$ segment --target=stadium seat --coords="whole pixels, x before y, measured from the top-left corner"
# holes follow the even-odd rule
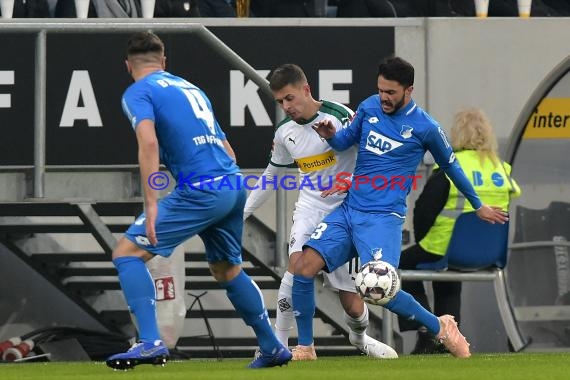
[[[451,269],[461,271],[475,271],[492,267],[502,268],[506,267],[507,255],[508,233],[509,227],[508,222],[504,224],[490,224],[480,219],[475,212],[468,212],[460,215],[455,224],[450,242],[445,256],[440,260],[428,263],[421,263],[416,266],[417,269],[443,271],[441,270]]]
[[[511,346],[514,351],[520,351],[530,342],[521,336],[509,302],[503,269],[507,262],[509,224],[490,224],[480,219],[475,212],[468,212],[460,215],[455,224],[449,246],[444,257],[436,262],[418,264],[415,270],[399,270],[402,281],[410,280],[417,281],[493,281],[498,308]],[[390,342],[391,321],[388,310],[384,308],[383,317],[383,337],[385,344]]]

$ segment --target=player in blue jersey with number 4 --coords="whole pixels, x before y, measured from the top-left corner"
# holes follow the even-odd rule
[[[414,79],[414,69],[411,64],[396,56],[380,64],[378,74],[378,94],[369,97],[360,104],[353,120],[347,128],[337,131],[329,121],[321,121],[314,126],[315,131],[329,143],[334,150],[341,151],[358,142],[359,148],[353,179],[354,185],[341,205],[326,217],[317,227],[304,247],[303,253],[295,264],[292,297],[299,335],[298,339],[299,345],[308,346],[313,344],[313,329],[312,320],[315,310],[313,277],[321,270],[332,271],[352,259],[350,247],[355,247],[362,264],[372,261],[384,261],[398,268],[401,248],[401,229],[406,213],[406,197],[410,190],[417,167],[427,150],[431,152],[438,164],[468,200],[481,218],[491,223],[505,223],[508,219],[507,214],[498,208],[483,205],[458,163],[442,129],[435,120],[415,103],[411,97]],[[417,320],[439,339],[454,356],[463,358],[470,357],[469,345],[458,329],[454,317],[447,315],[437,317],[421,306],[410,294],[400,290],[384,307],[404,318]]]
[[[279,342],[272,330],[259,288],[241,268],[241,244],[246,193],[239,185],[239,169],[231,156],[233,152],[214,116],[210,102],[200,89],[183,79],[165,71],[164,43],[154,34],[147,31],[131,35],[127,47],[127,69],[135,82],[125,91],[122,101],[123,110],[135,131],[138,143],[138,156],[144,192],[144,212],[127,231],[113,252],[113,262],[117,269],[121,286],[130,310],[135,315],[140,339],[127,352],[114,355],[107,359],[107,365],[116,369],[129,369],[140,363],[164,364],[169,356],[168,350],[160,339],[156,316],[154,283],[144,263],[157,255],[168,257],[178,245],[194,235],[199,235],[204,243],[210,270],[246,324],[252,327],[257,337],[261,353],[248,367],[253,368],[280,366],[291,360],[292,353]],[[159,171],[159,157],[175,178],[184,178],[168,196],[158,202],[158,191],[152,187],[152,175]],[[213,186],[199,186],[206,182]],[[222,181],[226,186],[215,186]]]

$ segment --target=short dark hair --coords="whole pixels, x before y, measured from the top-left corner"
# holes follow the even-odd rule
[[[302,69],[296,64],[283,64],[272,71],[270,75],[269,84],[271,90],[276,91],[280,90],[286,86],[292,84],[296,84],[300,82],[304,83],[308,82],[306,76]]]
[[[401,85],[406,88],[412,86],[414,83],[414,67],[410,63],[403,59],[399,57],[392,57],[388,58],[379,64],[378,72],[378,76],[383,76],[385,79],[398,82]]]
[[[160,55],[164,54],[164,44],[160,38],[153,33],[149,31],[150,32],[138,32],[132,35],[129,39],[127,45],[127,57],[138,55],[151,53],[155,53]]]

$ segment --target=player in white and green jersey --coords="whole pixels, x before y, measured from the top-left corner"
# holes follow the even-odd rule
[[[269,167],[284,168],[295,162],[299,169],[299,179],[297,188],[301,189],[295,210],[303,208],[318,209],[327,213],[337,207],[344,198],[345,193],[333,195],[324,198],[321,196],[322,190],[333,185],[337,174],[342,173],[352,174],[354,169],[357,150],[356,146],[342,152],[335,151],[311,128],[313,124],[324,119],[330,119],[339,129],[344,127],[354,114],[349,108],[337,102],[325,101],[316,101],[304,111],[309,114],[315,112],[309,120],[301,118],[293,119],[295,112],[303,112],[303,111],[295,111],[280,123],[275,133]],[[287,100],[277,100],[285,102]]]
[[[285,64],[274,70],[270,78],[270,86],[276,101],[282,108],[288,117],[279,124],[274,139],[270,162],[248,198],[244,209],[244,218],[248,217],[270,197],[273,190],[268,184],[289,184],[288,188],[300,189],[299,196],[295,206],[289,244],[289,266],[282,279],[277,300],[276,335],[286,347],[295,320],[292,303],[293,265],[302,252],[302,248],[322,219],[340,204],[345,197],[344,193],[333,192],[327,196],[322,195],[324,189],[335,187],[337,176],[347,177],[351,175],[354,169],[357,150],[357,145],[342,152],[336,151],[311,128],[314,124],[325,119],[329,120],[339,129],[344,128],[353,116],[353,112],[342,104],[330,101],[317,101],[313,97],[305,75],[301,68],[292,64]],[[325,285],[338,291],[340,301],[345,311],[345,320],[351,331],[349,337],[351,343],[370,356],[378,358],[396,358],[397,354],[392,348],[366,335],[366,329],[368,325],[368,309],[357,293],[347,264],[330,273],[324,273]],[[293,350],[293,360],[316,360],[316,354],[313,345],[307,350],[297,348]],[[294,163],[299,167],[299,180],[295,186],[283,181],[288,166]]]

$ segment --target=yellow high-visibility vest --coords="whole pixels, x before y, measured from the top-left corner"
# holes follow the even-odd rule
[[[499,206],[507,212],[510,199],[520,195],[520,188],[513,179],[509,180],[511,171],[510,165],[506,163],[495,165],[490,159],[486,159],[482,165],[477,151],[471,150],[456,152],[456,157],[468,179],[472,184],[482,203],[491,206]],[[433,225],[419,244],[426,251],[438,255],[445,255],[457,217],[464,212],[474,211],[471,205],[448,177],[450,184],[450,190],[446,204],[436,219]]]

